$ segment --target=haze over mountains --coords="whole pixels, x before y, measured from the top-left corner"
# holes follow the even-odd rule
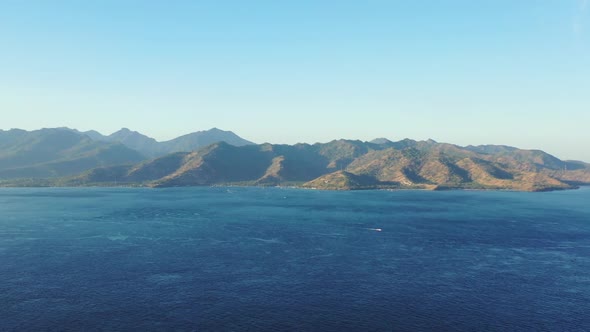
[[[23,178],[32,177],[36,178],[55,177],[74,174],[96,167],[140,162],[145,159],[143,155],[119,142],[106,142],[96,141],[85,135],[68,130],[60,129],[45,129],[29,132],[17,129],[6,131],[0,131],[0,179]]]
[[[132,164],[156,157],[179,151],[192,151],[219,141],[225,141],[238,146],[252,143],[239,137],[232,132],[224,131],[214,128],[210,130],[191,133],[166,142],[160,142],[137,132],[124,128],[108,136],[103,135],[96,131],[81,132],[71,128],[47,128],[33,131],[14,129],[6,131],[0,130],[0,179],[61,177],[76,174],[97,167],[126,164]]]
[[[21,130],[0,131],[0,181],[3,186],[21,186],[58,185],[62,186],[117,185],[162,187],[179,186],[203,186],[232,184],[273,186],[278,185],[294,185],[310,188],[343,190],[380,188],[397,189],[505,189],[536,191],[573,188],[577,185],[590,184],[590,164],[576,161],[563,161],[540,150],[524,150],[506,146],[490,145],[463,147],[431,140],[417,141],[406,139],[396,142],[381,138],[368,142],[349,140],[336,140],[326,143],[286,145],[264,144],[256,145],[231,132],[214,129],[190,134],[165,142],[158,142],[151,138],[125,128],[106,137],[96,131],[80,132],[66,127],[28,132]]]

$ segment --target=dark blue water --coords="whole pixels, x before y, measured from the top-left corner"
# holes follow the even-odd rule
[[[590,330],[590,189],[547,193],[379,191],[342,192],[249,188],[131,189],[86,189],[0,189],[0,330],[76,330],[279,331],[413,331],[428,330],[579,331]]]

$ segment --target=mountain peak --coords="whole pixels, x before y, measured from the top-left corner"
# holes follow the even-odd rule
[[[136,137],[140,137],[151,140],[156,141],[152,138],[147,136],[140,133],[136,131],[131,130],[127,128],[121,128],[121,129],[108,136],[114,138],[115,138],[135,136]]]
[[[124,134],[134,133],[139,134],[138,132],[130,130],[129,128],[124,127],[112,134],[110,135],[113,135],[119,133],[126,133]]]
[[[369,143],[378,144],[385,144],[392,143],[392,141],[386,138],[380,137],[382,138],[376,138],[370,141],[369,142]]]

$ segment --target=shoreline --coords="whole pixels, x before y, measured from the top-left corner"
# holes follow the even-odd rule
[[[290,189],[321,191],[343,192],[356,191],[428,191],[433,192],[456,191],[493,192],[491,191],[506,192],[524,192],[537,193],[576,190],[586,187],[590,187],[590,184],[575,185],[570,188],[542,188],[538,190],[524,190],[509,188],[464,188],[456,187],[434,188],[380,188],[376,187],[372,188],[366,188],[326,189],[313,187],[295,186],[283,186],[247,185],[225,184],[185,186],[155,186],[138,184],[112,185],[114,184],[98,185],[93,184],[85,185],[62,185],[64,186],[56,185],[5,185],[0,182],[0,189],[45,188],[50,189],[65,188],[69,189],[86,188],[129,188],[159,189],[178,188],[213,188],[217,187],[222,188],[267,188]]]

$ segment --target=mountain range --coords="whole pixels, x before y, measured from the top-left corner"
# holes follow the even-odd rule
[[[13,129],[6,131],[0,130],[0,180],[23,178],[45,178],[60,177],[77,174],[92,168],[128,164],[135,164],[139,162],[179,151],[193,151],[219,141],[224,141],[239,146],[253,143],[243,139],[231,132],[215,128],[182,136],[169,141],[161,142],[137,132],[124,128],[108,136],[103,135],[96,131],[81,132],[76,129],[65,128],[48,128],[32,131]]]
[[[4,138],[7,133],[26,135],[21,131],[0,132],[0,179],[6,179],[1,185],[102,186],[139,186],[162,187],[227,185],[294,186],[309,188],[342,190],[365,189],[503,189],[527,191],[542,191],[574,188],[579,185],[590,185],[590,164],[577,161],[564,161],[539,150],[525,150],[502,145],[461,146],[429,140],[417,141],[406,139],[395,142],[382,138],[367,142],[355,140],[336,140],[326,143],[285,145],[267,144],[256,145],[240,138],[235,134],[217,129],[187,135],[171,141],[160,143],[142,134],[125,129],[106,137],[96,132],[79,132],[69,129],[46,129],[28,134],[38,139],[29,138],[19,145]],[[49,132],[71,138],[72,144],[57,143],[57,138],[42,140]],[[60,172],[48,171],[55,167],[57,160],[61,160],[62,165],[72,163],[79,167],[70,167]],[[33,141],[42,144],[33,151],[29,149]],[[85,164],[80,161],[90,158],[95,162]],[[106,161],[104,155],[113,156]],[[55,153],[46,153],[45,148]]]
[[[56,177],[75,174],[96,167],[136,163],[146,159],[143,155],[119,142],[107,142],[95,141],[89,137],[72,131],[59,129],[44,129],[30,132],[17,129],[6,131],[0,131],[0,179],[25,178],[41,178]]]

